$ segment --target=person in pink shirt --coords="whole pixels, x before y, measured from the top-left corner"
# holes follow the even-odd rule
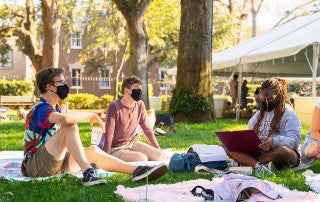
[[[107,109],[105,131],[101,139],[99,146],[105,152],[124,161],[130,162],[135,161],[161,161],[165,159],[165,156],[159,145],[151,127],[150,126],[147,120],[146,108],[144,103],[141,99],[142,93],[142,81],[135,76],[130,76],[124,79],[122,86],[123,97],[110,103]],[[137,138],[135,132],[138,125],[140,125],[149,143],[140,142]]]
[[[82,171],[83,175],[82,185],[89,186],[108,183],[98,175],[98,168],[108,171],[131,174],[133,182],[158,179],[165,174],[167,170],[167,166],[163,163],[151,166],[145,165],[135,165],[123,161],[104,152],[94,144],[84,149],[81,141],[78,123],[89,119],[91,129],[95,123],[103,129],[104,123],[98,115],[92,112],[70,111],[62,112],[59,100],[66,99],[70,91],[64,76],[64,69],[56,67],[47,67],[36,73],[36,83],[41,95],[41,99],[32,106],[26,118],[26,122],[24,136],[24,157],[21,166],[21,170],[22,174],[28,177],[43,177],[52,176],[60,174],[73,174]]]

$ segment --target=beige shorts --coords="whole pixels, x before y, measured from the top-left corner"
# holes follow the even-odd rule
[[[139,151],[140,148],[144,146],[145,143],[143,143],[139,141],[137,141],[134,137],[134,139],[126,144],[119,147],[117,147],[111,148],[111,150],[110,154],[115,157],[118,158],[120,158],[123,153],[124,152],[129,150],[130,151]]]
[[[45,147],[45,145],[42,145],[34,154],[30,154],[27,161],[26,168],[26,172],[27,176],[32,177],[41,177],[57,175],[59,174],[66,173],[69,171],[69,158],[70,154],[66,152],[65,158],[62,160],[55,160],[53,156],[49,154]]]

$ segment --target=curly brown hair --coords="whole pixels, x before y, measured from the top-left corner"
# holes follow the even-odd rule
[[[128,88],[130,89],[132,85],[137,84],[142,85],[142,81],[136,76],[130,76],[126,77],[123,81],[122,88],[122,93],[124,90],[124,88]]]
[[[274,112],[274,116],[271,122],[269,133],[270,134],[278,134],[279,132],[281,119],[285,111],[285,106],[288,101],[287,86],[287,84],[285,80],[279,77],[274,77],[267,80],[261,85],[260,92],[265,90],[266,91],[267,90],[273,94],[274,95],[276,95],[275,100],[276,104],[277,102],[277,106]],[[261,107],[260,109],[260,113],[259,114],[257,123],[255,124],[253,128],[256,133],[259,134],[259,127],[264,116],[264,112]]]
[[[42,69],[38,73],[37,71],[36,78],[36,83],[39,90],[41,94],[46,93],[46,87],[45,89],[46,84],[54,82],[53,81],[54,77],[59,75],[64,74],[64,69],[60,68],[50,67]]]

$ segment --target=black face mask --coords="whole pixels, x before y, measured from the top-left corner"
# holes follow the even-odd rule
[[[142,94],[142,93],[141,89],[132,89],[131,97],[136,101],[137,101],[141,100]]]
[[[260,101],[260,105],[263,111],[267,111],[269,112],[273,110],[277,107],[277,103],[274,101],[268,102],[264,101]]]
[[[57,92],[53,92],[56,93],[62,101],[64,99],[68,96],[69,91],[69,88],[67,84],[63,84],[65,85],[57,86]]]

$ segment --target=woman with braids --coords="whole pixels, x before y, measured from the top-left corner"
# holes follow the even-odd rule
[[[262,85],[259,92],[260,100],[260,109],[249,121],[248,128],[254,130],[261,140],[262,142],[259,146],[262,151],[258,153],[231,152],[227,151],[228,155],[235,161],[243,165],[250,166],[256,169],[257,175],[264,174],[276,176],[270,169],[275,169],[280,170],[284,168],[292,168],[299,165],[300,161],[300,156],[297,150],[301,141],[301,137],[300,133],[301,129],[301,123],[298,117],[288,102],[287,88],[286,81],[281,78],[277,77],[275,78],[271,78],[265,81]]]

